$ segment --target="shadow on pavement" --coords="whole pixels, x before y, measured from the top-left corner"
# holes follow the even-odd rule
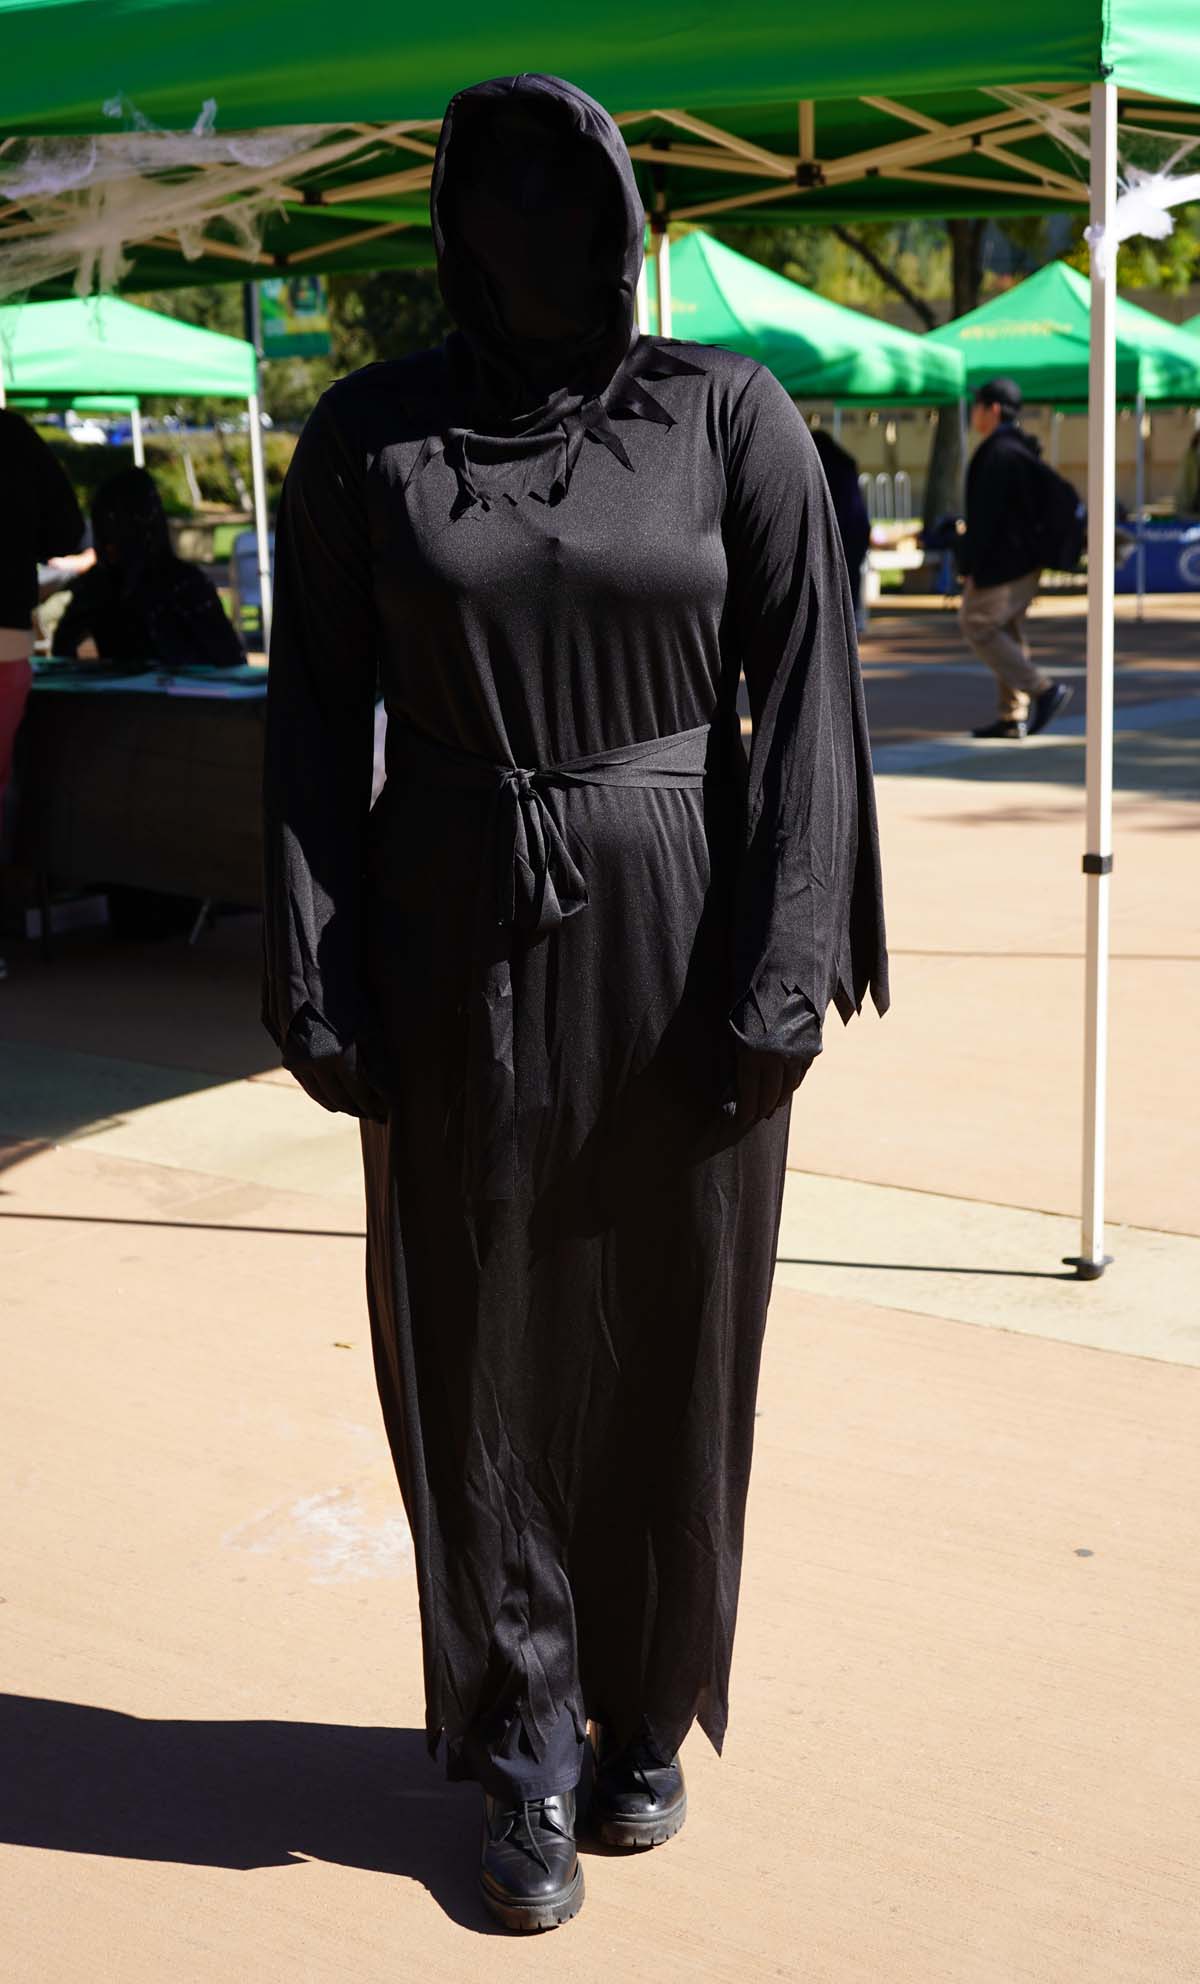
[[[118,943],[104,930],[68,933],[57,940],[53,957],[44,960],[33,943],[4,944],[9,966],[0,1013],[0,1040],[12,1047],[65,1050],[156,1069],[181,1093],[190,1087],[276,1073],[280,1057],[260,1022],[262,952],[261,919],[247,913],[220,924],[193,946],[179,938],[157,943]]]
[[[230,1222],[215,1222],[199,1220],[149,1219],[103,1215],[71,1214],[0,1209],[0,1220],[76,1225],[217,1232],[238,1235],[332,1239],[347,1239],[363,1242],[367,1236],[363,1229],[324,1229],[294,1226],[268,1226]],[[12,1147],[18,1155],[8,1155],[4,1146],[0,1144],[0,1171],[29,1153],[29,1145]]]
[[[423,1731],[298,1722],[143,1719],[102,1708],[40,1698],[0,1695],[0,1839],[8,1844],[57,1851],[245,1870],[298,1864],[308,1858],[416,1880],[453,1922],[484,1935],[505,1933],[488,1920],[476,1895],[477,1796],[469,1786],[449,1786],[429,1758]]]
[[[967,1276],[985,1276],[1009,1279],[1047,1279],[1074,1282],[1079,1278],[1073,1270],[1029,1270],[905,1262],[860,1261],[840,1259],[778,1256],[775,1265],[792,1266],[811,1266],[870,1271]]]
[[[1052,730],[1028,746],[1021,743],[988,745],[985,749],[968,746],[933,763],[889,764],[886,751],[880,753],[879,772],[884,775],[897,770],[914,777],[961,780],[998,785],[1013,784],[1075,788],[1082,798],[1085,776],[1084,742],[1078,738],[1057,738]],[[1115,735],[1113,762],[1113,784],[1116,794],[1153,794],[1156,800],[1200,800],[1200,731],[1194,723],[1169,733],[1133,732]],[[1177,824],[1187,829],[1192,823],[1185,815]]]
[[[261,927],[259,918],[247,914],[220,925],[194,946],[176,939],[158,944],[119,944],[102,931],[73,933],[60,939],[50,960],[42,960],[34,946],[9,947],[10,973],[0,1005],[0,1142],[45,1146],[124,1121],[139,1110],[248,1079],[292,1085],[279,1068],[279,1054],[260,1023]],[[22,1153],[0,1148],[0,1168],[17,1161]]]

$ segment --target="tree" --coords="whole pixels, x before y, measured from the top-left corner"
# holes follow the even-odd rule
[[[334,368],[340,373],[380,359],[396,357],[440,343],[452,327],[440,294],[435,269],[384,270],[365,276],[334,276],[330,285]]]
[[[961,509],[965,465],[958,407],[953,405],[937,408],[927,469],[924,514],[927,522]],[[894,228],[875,225],[853,229],[841,225],[833,229],[838,239],[866,263],[885,291],[895,294],[918,319],[925,330],[935,329],[940,319],[930,299],[913,288],[894,252]],[[949,253],[949,318],[957,317],[976,307],[980,300],[984,270],[984,247],[987,221],[980,219],[951,218],[944,224]]]

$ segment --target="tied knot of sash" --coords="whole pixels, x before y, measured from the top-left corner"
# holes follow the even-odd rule
[[[491,832],[496,884],[496,923],[511,926],[530,937],[549,933],[589,904],[586,882],[543,793],[553,776],[523,767],[500,767]]]
[[[419,785],[475,790],[488,796],[468,995],[463,1147],[463,1190],[468,1200],[511,1201],[517,1192],[516,1087],[511,959],[516,935],[530,943],[552,933],[589,906],[588,884],[547,793],[564,795],[579,787],[636,787],[644,789],[697,789],[705,782],[711,733],[708,725],[542,768],[497,762],[437,742],[403,722],[388,726],[388,776]]]

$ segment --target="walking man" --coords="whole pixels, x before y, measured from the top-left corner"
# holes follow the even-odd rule
[[[1051,680],[1033,663],[1025,633],[1025,616],[1037,592],[1052,526],[1049,519],[1067,485],[1041,460],[1037,442],[1018,424],[1023,399],[1012,379],[998,378],[978,387],[972,411],[972,427],[983,438],[970,463],[966,480],[966,530],[959,547],[959,568],[964,580],[959,621],[965,640],[997,677],[1000,706],[995,720],[973,731],[975,737],[1021,740],[1042,730],[1068,704],[1072,691],[1066,683]]]

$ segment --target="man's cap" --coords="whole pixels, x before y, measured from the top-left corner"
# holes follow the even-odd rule
[[[986,382],[978,387],[974,396],[976,402],[985,406],[998,406],[1002,412],[1014,415],[1020,413],[1023,403],[1021,391],[1016,381],[1008,377],[997,377]]]

